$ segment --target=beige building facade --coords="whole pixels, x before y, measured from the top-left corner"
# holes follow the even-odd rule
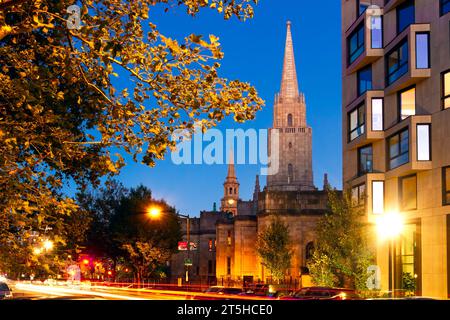
[[[412,288],[407,283],[414,283],[413,291],[418,295],[445,298],[450,296],[450,218],[450,59],[449,44],[450,2],[445,0],[341,0],[342,5],[343,91],[342,121],[343,125],[343,175],[344,189],[351,191],[354,206],[365,206],[368,221],[373,227],[373,242],[376,252],[377,264],[381,271],[381,289],[402,293]],[[379,236],[383,231],[377,223],[387,216],[399,216],[402,228],[388,238]]]

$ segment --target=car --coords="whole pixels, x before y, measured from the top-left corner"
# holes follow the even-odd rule
[[[10,288],[6,282],[0,282],[0,300],[5,299],[12,299],[13,296],[11,288]]]
[[[291,296],[282,297],[281,300],[352,300],[359,299],[354,290],[342,288],[320,287],[306,287],[308,288],[303,288],[296,292]]]
[[[239,288],[228,287],[216,286],[212,286],[205,290],[203,293],[196,295],[193,296],[193,299],[198,300],[227,300],[236,297],[236,299],[244,292],[243,289]]]

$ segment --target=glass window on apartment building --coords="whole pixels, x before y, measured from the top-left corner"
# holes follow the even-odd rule
[[[400,210],[403,211],[417,210],[417,175],[410,175],[412,176],[403,177],[399,178],[400,204]]]
[[[372,145],[367,145],[369,146],[365,146],[358,149],[358,175],[362,175],[373,172],[373,150]]]
[[[443,168],[443,192],[443,205],[450,205],[450,166],[448,167]]]
[[[363,206],[365,205],[366,191],[366,186],[365,184],[361,184],[352,188],[351,192],[351,196],[352,206],[356,207]]]
[[[419,69],[426,69],[430,68],[430,33],[426,32],[427,33],[417,33],[416,36],[416,68]]]
[[[440,0],[440,12],[441,16],[446,14],[450,12],[450,0]]]
[[[365,33],[364,22],[357,27],[349,37],[348,40],[348,63],[349,65],[353,63],[364,51],[365,37]]]
[[[375,214],[383,214],[384,212],[384,181],[372,181],[372,213]]]
[[[405,39],[400,45],[395,48],[388,54],[386,59],[387,71],[387,84],[390,85],[400,78],[402,76],[408,72],[408,60],[409,62],[408,43]]]
[[[400,92],[399,93],[399,107],[400,121],[405,119],[416,114],[416,89],[417,88],[413,87]]]
[[[364,13],[371,4],[371,1],[367,0],[357,0],[357,3],[358,17]]]
[[[414,0],[408,0],[402,4],[397,7],[397,34],[401,33],[403,31],[412,24],[416,23],[415,22],[415,9]]]
[[[373,98],[372,101],[372,131],[383,131],[383,112],[384,106],[383,108],[384,103],[384,99],[382,98]]]
[[[420,161],[430,161],[431,159],[431,125],[429,124],[417,124],[417,160]]]
[[[352,141],[361,135],[364,134],[365,130],[365,108],[364,104],[362,104],[354,110],[349,113],[349,141]]]
[[[420,224],[410,223],[405,225],[402,231],[402,235],[397,242],[395,253],[396,258],[395,261],[395,278],[396,282],[395,287],[397,289],[411,291],[416,294],[421,291],[421,258],[420,249],[421,245],[420,230]]]
[[[372,66],[370,65],[363,69],[359,70],[357,74],[357,86],[358,96],[360,96],[366,92],[372,89]]]
[[[231,257],[227,257],[227,275],[231,275]]]
[[[408,127],[407,129],[396,134],[388,138],[388,161],[389,169],[394,169],[409,162],[409,132]]]
[[[443,108],[446,109],[450,108],[450,69],[442,74],[442,94],[443,104]]]
[[[371,48],[374,49],[382,49],[383,47],[383,20],[382,16],[372,16],[371,19]]]

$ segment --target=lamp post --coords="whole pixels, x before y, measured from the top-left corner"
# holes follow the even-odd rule
[[[389,279],[391,286],[393,297],[395,297],[396,273],[395,241],[400,234],[402,233],[404,225],[402,217],[398,212],[393,212],[389,213],[385,213],[376,220],[378,236],[383,240],[389,240],[389,258],[391,262],[391,266],[390,270]]]
[[[191,261],[190,260],[190,216],[177,213],[176,214],[177,216],[186,219],[186,226],[187,246],[187,260]],[[155,220],[159,218],[163,213],[167,213],[169,211],[164,211],[157,207],[150,207],[147,212],[150,217],[150,218]],[[189,267],[190,266],[186,265],[186,272],[185,277],[189,289]]]

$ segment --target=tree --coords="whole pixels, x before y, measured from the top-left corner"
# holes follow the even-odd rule
[[[373,255],[368,245],[368,230],[363,221],[364,217],[361,209],[355,208],[352,204],[349,194],[340,195],[337,191],[329,190],[329,199],[330,213],[323,217],[317,227],[317,243],[311,261],[307,262],[313,282],[317,285],[342,287],[347,286],[352,287],[358,290],[365,290],[368,276],[367,269],[373,262]]]
[[[66,11],[75,1],[27,0],[5,0],[0,5],[0,189],[0,248],[18,247],[41,224],[49,224],[76,211],[76,203],[62,192],[64,184],[69,181],[84,189],[89,183],[98,186],[101,177],[116,175],[124,164],[122,156],[126,152],[136,160],[152,166],[177,144],[170,137],[176,130],[183,129],[193,132],[195,123],[200,123],[204,130],[213,127],[227,115],[240,122],[253,118],[263,104],[254,86],[235,80],[228,80],[219,76],[220,61],[223,57],[218,38],[210,34],[208,39],[192,34],[179,41],[160,34],[156,25],[148,21],[149,11],[158,6],[166,8],[183,7],[191,17],[206,8],[215,10],[227,19],[234,17],[244,20],[253,16],[252,0],[85,0],[76,2],[81,8],[79,29],[75,15]]]
[[[279,217],[275,217],[266,229],[258,234],[258,238],[256,248],[258,254],[263,264],[271,273],[275,280],[283,280],[286,274],[286,272],[291,266],[292,251],[290,248],[290,239],[288,226],[283,223]]]
[[[181,227],[175,208],[171,207],[162,200],[156,200],[152,197],[151,190],[141,185],[136,188],[132,188],[127,196],[122,199],[120,204],[111,220],[111,237],[115,244],[116,248],[122,250],[122,255],[133,264],[138,284],[145,277],[149,276],[160,267],[167,263],[171,255],[177,251],[178,240],[181,240]],[[158,219],[152,220],[148,215],[148,207],[158,207],[161,211],[161,215]]]

